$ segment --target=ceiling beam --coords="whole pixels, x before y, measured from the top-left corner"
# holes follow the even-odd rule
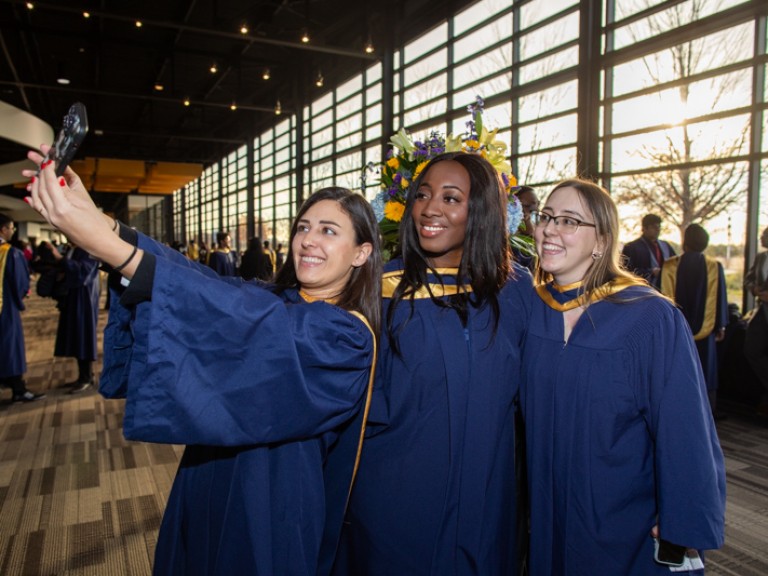
[[[140,20],[144,26],[152,26],[158,28],[164,28],[196,34],[252,43],[258,43],[293,49],[330,54],[371,61],[379,59],[376,55],[364,53],[362,46],[356,51],[309,43],[293,42],[239,33],[199,27],[180,23],[156,20],[150,20],[139,17],[132,17],[113,14],[108,12],[89,10],[91,17],[133,23]],[[82,14],[82,9],[65,5],[51,4],[40,2],[35,2],[35,10],[46,10]],[[10,0],[15,4],[26,4],[21,0]]]
[[[25,82],[5,81],[0,80],[0,86],[14,86],[23,92],[24,89],[37,89],[51,91],[57,91],[99,96],[134,99],[159,102],[176,106],[183,106],[183,99],[177,98],[162,97],[144,94],[136,94],[84,88],[42,84]],[[214,102],[198,100],[190,100],[190,105],[204,107],[230,109],[232,102]],[[274,113],[274,106],[249,105],[237,103],[237,110]],[[283,113],[293,113],[288,109],[283,107]]]

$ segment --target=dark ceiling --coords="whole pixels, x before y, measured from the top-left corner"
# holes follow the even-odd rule
[[[330,0],[131,0],[33,2],[31,10],[25,2],[0,0],[0,99],[45,120],[57,130],[65,112],[76,99],[87,105],[90,133],[77,156],[210,164],[275,122],[274,108],[279,99],[285,115],[322,94],[327,88],[365,68],[381,56],[384,47],[413,37],[469,2]],[[23,146],[0,140],[0,163],[20,160],[26,152]],[[364,47],[370,38],[376,51],[366,55]],[[325,88],[314,86],[319,72],[324,76]],[[302,45],[300,38],[305,29],[311,42]],[[56,82],[62,75],[71,81],[67,86]],[[261,78],[268,68],[270,80]],[[245,22],[248,34],[239,32]],[[215,61],[217,73],[209,71]]]

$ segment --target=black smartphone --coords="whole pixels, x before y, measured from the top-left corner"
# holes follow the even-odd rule
[[[68,112],[64,117],[61,128],[56,139],[43,161],[53,160],[55,167],[55,172],[57,176],[61,176],[74,157],[79,147],[82,143],[88,131],[88,123],[86,109],[82,103],[76,102],[70,107]]]
[[[673,566],[680,566],[684,563],[687,551],[686,547],[675,544],[659,538],[656,543],[654,558],[658,563]]]

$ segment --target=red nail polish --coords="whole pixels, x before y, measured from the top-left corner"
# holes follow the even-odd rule
[[[45,169],[48,166],[52,163],[52,160],[48,159],[50,160],[45,161],[41,166],[41,170]]]
[[[66,183],[64,177],[60,177],[59,182],[60,186],[63,187],[64,187]]]
[[[31,198],[29,197],[24,197],[23,200],[28,204],[32,203],[31,202]]]
[[[34,176],[32,176],[31,179],[31,183],[34,183],[36,181],[36,177]]]

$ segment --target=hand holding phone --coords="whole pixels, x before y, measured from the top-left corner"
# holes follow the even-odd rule
[[[689,549],[684,546],[677,545],[662,539],[654,538],[654,560],[658,563],[668,566],[670,572],[689,572],[695,570],[703,569],[704,565],[697,551],[693,549]]]
[[[655,551],[654,558],[658,563],[671,566],[682,566],[685,560],[687,548],[684,546],[677,545],[662,539],[654,539]]]
[[[82,143],[88,131],[88,125],[86,109],[82,103],[76,102],[70,108],[63,120],[61,129],[51,148],[43,160],[43,164],[51,159],[54,163],[56,176],[62,176],[66,168],[74,157],[77,150]]]

